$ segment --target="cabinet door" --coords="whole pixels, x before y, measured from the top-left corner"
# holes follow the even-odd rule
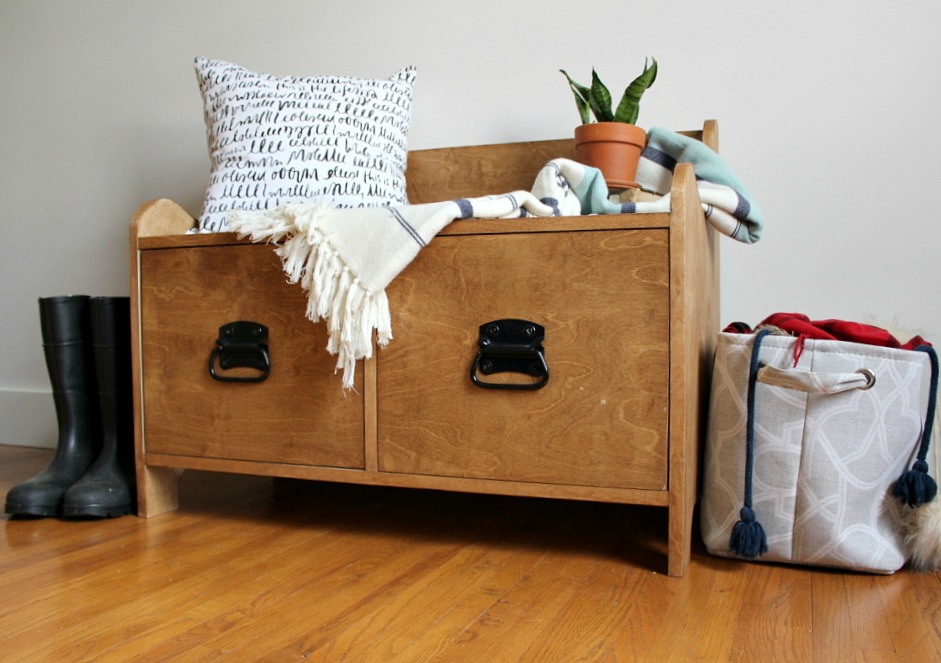
[[[395,339],[378,354],[378,458],[381,471],[514,481],[663,490],[667,481],[667,435],[669,320],[668,229],[524,233],[437,237],[388,288]],[[534,391],[486,389],[473,385],[468,373],[477,352],[479,326],[503,318],[525,319],[545,327],[544,352],[551,376],[546,386]]]
[[[357,393],[343,394],[339,376],[334,374],[335,359],[327,354],[324,326],[305,319],[306,297],[300,286],[287,284],[279,260],[268,245],[234,245],[146,250],[140,253],[141,311],[145,452],[150,453],[350,468],[364,467],[363,400]],[[241,320],[257,322],[267,326],[271,376],[261,382],[220,382],[209,376],[209,359],[222,325]],[[257,371],[234,369],[240,374],[257,375]],[[356,384],[363,384],[361,367]]]

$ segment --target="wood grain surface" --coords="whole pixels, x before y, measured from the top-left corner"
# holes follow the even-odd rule
[[[665,525],[657,508],[304,482],[193,471],[182,476],[180,509],[159,517],[80,521],[0,518],[0,659],[7,661],[310,661],[371,663],[600,661],[791,661],[828,663],[844,661],[929,661],[941,659],[941,577],[903,570],[892,576],[872,576],[804,567],[742,562],[708,556],[696,537],[688,573],[680,579],[664,575]],[[0,446],[0,494],[41,469],[51,457],[51,451]]]
[[[335,359],[326,352],[326,330],[305,319],[306,297],[301,288],[287,284],[279,260],[270,246],[241,243],[220,249],[211,247],[147,251],[141,255],[141,339],[143,351],[143,397],[146,420],[146,452],[202,457],[283,462],[334,467],[363,467],[363,397],[342,392],[334,375]],[[271,375],[261,383],[219,382],[211,377],[208,366],[221,326],[234,321],[255,321],[268,327]],[[237,377],[257,375],[259,371],[235,368],[230,374]],[[217,373],[230,377],[217,363]],[[357,384],[364,383],[360,366]]]
[[[669,356],[668,232],[664,230],[585,232],[439,237],[432,251],[424,252],[389,288],[390,305],[395,312],[399,340],[382,351],[378,367],[379,465],[385,471],[563,484],[665,490],[667,482],[667,391]],[[545,357],[550,370],[549,383],[534,392],[483,389],[472,384],[467,370],[476,355],[479,326],[503,318],[523,319],[545,326]],[[519,374],[479,376],[489,383],[533,384],[534,378]]]

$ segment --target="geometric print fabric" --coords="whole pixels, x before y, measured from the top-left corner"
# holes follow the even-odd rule
[[[895,481],[911,466],[919,444],[925,410],[922,398],[929,359],[925,353],[838,341],[808,340],[796,366],[794,360],[795,337],[770,335],[763,339],[759,361],[780,369],[854,375],[862,368],[875,374],[875,383],[868,389],[855,388],[835,394],[810,393],[758,382],[755,393],[755,430],[752,505],[767,535],[768,551],[757,560],[796,563],[890,574],[906,563],[900,523],[901,504],[891,493]],[[715,356],[704,464],[701,524],[703,537],[710,554],[736,558],[728,543],[733,527],[739,519],[744,495],[748,374],[754,335],[721,333]]]

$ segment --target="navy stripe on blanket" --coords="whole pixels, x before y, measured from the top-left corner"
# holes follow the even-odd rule
[[[551,197],[544,197],[540,199],[541,203],[548,206],[552,208],[552,216],[557,217],[561,216],[561,212],[559,206],[559,202],[557,198]]]
[[[473,206],[471,202],[467,199],[458,199],[454,201],[459,209],[460,215],[459,219],[467,219],[472,217],[474,213]]]
[[[655,148],[648,146],[643,152],[642,157],[671,171],[674,171],[677,163],[675,158]]]
[[[747,199],[737,193],[738,203],[734,212],[733,216],[739,219],[747,219],[751,212],[751,207]]]
[[[426,243],[418,233],[399,212],[398,210],[392,207],[386,207],[398,222],[403,229],[412,237],[421,248],[425,247]]]

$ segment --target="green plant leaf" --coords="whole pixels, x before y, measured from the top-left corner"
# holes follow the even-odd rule
[[[614,121],[635,124],[639,114],[639,104],[642,96],[647,89],[653,85],[657,75],[657,63],[655,58],[651,58],[652,64],[648,66],[646,58],[644,70],[625,90],[614,117]]]
[[[574,95],[576,104],[582,123],[586,124],[590,123],[590,108],[589,99],[591,92],[589,88],[576,82],[569,76],[565,70],[560,69],[560,71],[566,78]]]
[[[614,120],[614,116],[612,112],[612,102],[610,93],[608,89],[602,82],[593,68],[592,73],[592,82],[589,103],[597,121],[602,122],[609,122]]]

